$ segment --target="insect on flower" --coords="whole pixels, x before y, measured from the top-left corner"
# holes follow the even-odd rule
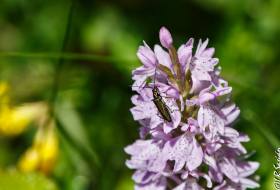
[[[154,80],[153,84],[154,83],[152,91],[153,93],[153,101],[159,112],[163,119],[169,122],[171,122],[172,121],[171,116],[169,111],[170,109],[166,104],[163,99],[161,95],[160,94],[158,87],[155,86],[156,71],[157,67],[156,67],[154,76]]]
[[[153,77],[153,87],[149,87],[147,86],[143,88],[152,88],[153,100],[152,100],[158,111],[161,118],[166,121],[168,122],[172,122],[171,113],[170,115],[171,110],[167,105],[163,99],[160,93],[160,91],[158,87],[155,84],[156,73],[157,67],[155,69],[155,73]],[[138,86],[134,86],[132,87],[136,87]]]
[[[163,119],[169,122],[171,122],[172,121],[171,116],[169,111],[170,109],[165,103],[162,98],[162,97],[159,92],[159,90],[155,85],[153,89],[152,88],[153,96],[153,101],[159,112]]]

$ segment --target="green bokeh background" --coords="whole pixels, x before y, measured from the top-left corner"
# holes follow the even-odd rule
[[[172,32],[176,46],[184,42],[190,37],[197,39],[210,39],[210,46],[214,46],[222,68],[222,75],[233,87],[233,99],[241,109],[241,116],[235,128],[250,135],[251,141],[245,145],[250,151],[257,151],[250,159],[259,161],[261,166],[257,173],[260,178],[261,189],[268,190],[273,189],[273,165],[276,161],[274,151],[279,147],[280,135],[279,129],[280,121],[280,0],[189,0],[167,1],[153,0],[93,0],[74,1],[64,52],[83,54],[101,55],[101,59],[92,56],[87,58],[79,57],[64,59],[59,78],[59,87],[56,104],[57,116],[60,121],[60,151],[59,160],[52,175],[45,177],[40,174],[21,174],[16,171],[10,171],[20,155],[31,144],[34,131],[32,126],[23,135],[13,138],[0,137],[0,190],[26,189],[32,189],[31,184],[39,184],[35,189],[51,190],[56,188],[63,190],[126,190],[133,189],[132,172],[125,167],[124,162],[127,157],[122,148],[137,139],[138,125],[133,120],[129,110],[131,106],[130,99],[132,93],[129,87],[131,83],[131,71],[140,64],[136,57],[137,49],[144,39],[150,46],[159,42],[158,35],[159,28],[164,25]],[[9,82],[12,103],[16,105],[21,103],[48,100],[52,93],[58,60],[57,56],[51,57],[49,53],[55,54],[61,52],[69,13],[72,2],[68,0],[1,0],[0,7],[0,80]],[[65,131],[74,141],[74,145],[65,135]],[[81,154],[80,147],[87,153]],[[38,53],[44,53],[44,56],[36,56]]]

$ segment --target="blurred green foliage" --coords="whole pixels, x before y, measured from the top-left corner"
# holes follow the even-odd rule
[[[132,172],[127,169],[124,164],[126,157],[123,147],[137,138],[138,127],[129,113],[131,92],[129,87],[131,70],[139,64],[136,57],[137,49],[144,39],[150,45],[158,42],[158,29],[163,25],[170,29],[177,45],[184,42],[191,36],[197,39],[210,37],[210,45],[216,47],[216,54],[222,67],[222,75],[234,87],[233,98],[241,109],[241,117],[236,127],[241,131],[249,134],[251,141],[245,145],[250,150],[257,150],[251,159],[261,162],[261,166],[257,173],[260,177],[261,189],[272,190],[274,154],[275,148],[280,147],[279,118],[280,104],[280,27],[280,0],[180,0],[176,1],[122,0],[93,1],[84,0],[74,2],[73,14],[65,51],[86,54],[94,54],[112,58],[113,61],[66,59],[60,73],[57,98],[56,104],[57,118],[60,124],[57,130],[60,134],[60,153],[58,163],[53,174],[47,177],[61,190],[84,190],[88,189],[109,190],[126,190],[134,188],[131,179]],[[5,52],[37,53],[42,52],[59,53],[63,42],[71,0],[56,0],[42,1],[2,0],[0,8],[0,80],[9,82],[13,104],[46,100],[50,99],[54,86],[54,77],[58,59],[27,56],[5,56]],[[23,174],[10,174],[7,170],[14,167],[19,157],[31,144],[34,131],[31,125],[30,130],[15,138],[0,138],[0,189],[3,189],[13,175]],[[29,184],[36,182],[26,180],[22,177],[13,177],[13,182],[24,189],[32,189]],[[45,179],[41,179],[41,175],[32,174],[32,180],[38,181],[43,188]],[[10,186],[9,190],[17,189]],[[70,143],[69,138],[75,141]]]
[[[13,189],[24,190],[28,189],[29,190],[57,190],[57,189],[54,183],[47,179],[43,176],[39,174],[31,174],[33,173],[27,174],[22,174],[18,172],[14,171],[5,171],[7,172],[0,171],[0,178],[1,190],[9,190]]]

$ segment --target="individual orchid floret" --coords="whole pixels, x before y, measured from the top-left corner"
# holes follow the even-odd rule
[[[176,50],[170,32],[163,26],[159,34],[160,42],[163,48],[159,45],[155,45],[153,51],[144,41],[144,45],[139,47],[137,55],[143,65],[133,71],[132,76],[133,81],[132,90],[137,93],[131,99],[133,106],[130,110],[135,121],[140,124],[140,139],[125,148],[125,152],[131,156],[126,162],[127,166],[135,171],[132,177],[135,183],[135,190],[201,190],[205,189],[224,190],[244,190],[248,188],[258,188],[259,184],[254,180],[253,176],[260,164],[252,161],[246,161],[245,156],[248,152],[242,144],[249,141],[249,137],[233,128],[240,113],[239,109],[231,100],[232,87],[220,76],[221,67],[217,66],[219,60],[213,57],[215,48],[208,48],[208,39],[203,42],[199,40],[197,47],[194,47],[194,38],[190,39]]]

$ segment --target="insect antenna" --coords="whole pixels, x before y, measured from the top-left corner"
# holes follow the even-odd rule
[[[153,89],[154,88],[146,85],[142,88],[149,88]],[[143,87],[141,86],[129,85],[127,86],[132,87]]]
[[[155,82],[156,76],[157,72],[156,74],[157,67],[155,67],[155,71],[153,80],[153,84],[155,87]]]

